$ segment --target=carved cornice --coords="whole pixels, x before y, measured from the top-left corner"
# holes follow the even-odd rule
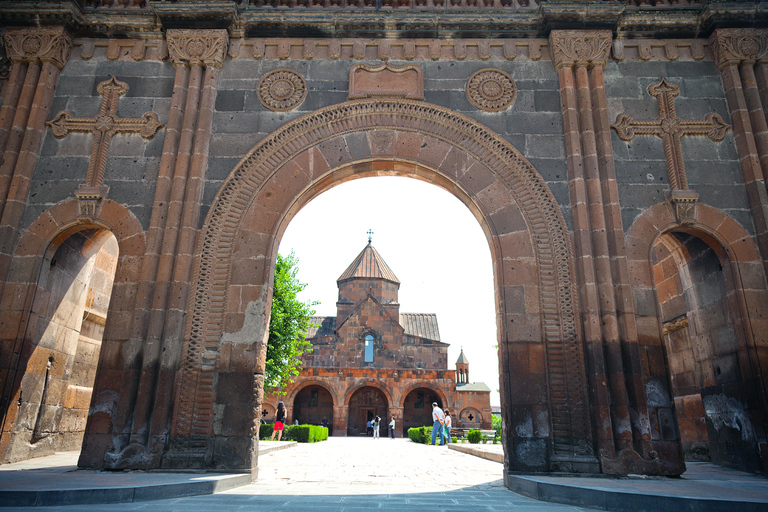
[[[588,31],[572,30],[555,30],[550,35],[550,49],[556,69],[566,66],[597,66],[604,67],[608,59],[612,41],[612,33],[608,30],[592,30]]]
[[[167,30],[167,36],[168,48],[171,59],[175,64],[191,64],[221,67],[226,54],[228,39],[227,30]]]
[[[66,64],[72,49],[72,39],[63,27],[45,27],[43,28],[10,28],[5,31],[4,38],[6,53],[13,62],[49,62],[61,69]]]
[[[758,30],[752,29],[718,29],[712,35],[709,41],[710,50],[716,65],[720,70],[729,65],[738,65],[743,63],[752,64],[765,58],[768,53],[768,30],[762,29]]]

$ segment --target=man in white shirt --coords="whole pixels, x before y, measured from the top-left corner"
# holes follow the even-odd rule
[[[446,445],[443,430],[444,418],[444,414],[442,410],[435,401],[432,404],[432,413],[433,425],[431,443],[432,445],[436,444],[436,436],[439,431],[440,436],[441,445]]]

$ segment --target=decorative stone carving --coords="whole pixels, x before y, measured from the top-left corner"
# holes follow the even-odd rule
[[[564,66],[597,66],[604,67],[607,61],[612,41],[612,32],[607,30],[592,30],[588,31],[574,30],[554,30],[550,36],[550,51],[556,68],[559,69]]]
[[[238,226],[255,194],[284,163],[302,151],[330,138],[355,131],[371,133],[385,126],[390,130],[408,130],[438,137],[485,165],[520,199],[521,214],[530,221],[529,235],[536,253],[537,268],[544,269],[539,287],[544,351],[548,362],[549,394],[569,407],[552,407],[551,412],[556,455],[564,457],[595,459],[584,362],[584,348],[576,326],[578,306],[570,236],[559,206],[541,177],[526,159],[505,140],[471,119],[448,109],[418,101],[384,98],[353,101],[320,109],[284,125],[254,147],[222,186],[201,234],[200,261],[188,317],[180,363],[178,396],[173,429],[179,436],[209,436],[212,428],[215,374],[218,370],[222,320],[227,313],[226,294]]]
[[[74,194],[78,201],[78,217],[84,221],[91,221],[97,218],[104,200],[107,197],[108,187],[101,185],[96,187],[82,186],[77,189]]]
[[[670,185],[672,189],[687,189],[688,185],[680,140],[685,135],[706,135],[710,140],[718,142],[723,140],[725,133],[731,126],[725,122],[718,113],[709,113],[704,121],[688,121],[680,119],[675,112],[674,98],[679,94],[679,87],[662,78],[659,82],[648,87],[649,94],[657,99],[659,117],[653,121],[636,121],[626,114],[622,114],[618,116],[615,124],[611,126],[617,133],[620,139],[627,142],[633,139],[635,135],[654,135],[660,137],[664,142],[665,153],[668,167]]]
[[[692,190],[673,190],[668,194],[668,199],[673,208],[676,217],[679,224],[684,225],[689,225],[695,223],[696,213],[696,207],[699,196],[700,195]]]
[[[283,112],[291,110],[295,108],[303,102],[307,93],[307,88],[303,77],[295,71],[288,69],[278,69],[270,72],[263,76],[258,85],[257,92],[259,100],[263,106],[270,110],[277,112]]]
[[[227,30],[168,30],[166,35],[170,57],[175,64],[182,63],[221,67],[227,50],[228,39]]]
[[[361,63],[351,67],[349,74],[349,86],[348,99],[355,99],[381,97],[397,97],[413,99],[424,99],[423,71],[420,66],[413,64],[397,66],[386,63],[376,66]]]
[[[61,69],[65,65],[72,49],[72,39],[63,27],[44,28],[13,28],[7,29],[4,37],[7,55],[13,62],[27,62],[34,61],[49,62]]]
[[[729,65],[737,65],[744,62],[753,64],[758,61],[765,58],[768,53],[768,30],[738,29],[717,29],[710,38],[710,49],[716,65],[720,70]]]
[[[157,114],[153,112],[146,112],[142,118],[120,118],[116,116],[118,99],[128,91],[128,85],[113,77],[97,85],[97,91],[103,97],[99,113],[96,117],[90,118],[75,117],[68,111],[60,111],[53,120],[46,123],[51,129],[56,138],[64,138],[70,131],[92,133],[94,137],[86,182],[86,187],[100,187],[106,167],[111,138],[118,133],[138,133],[145,139],[151,139],[163,125],[159,123]]]
[[[466,93],[470,103],[480,110],[491,112],[498,112],[507,109],[513,104],[516,97],[517,90],[516,85],[511,76],[504,72],[496,69],[483,69],[473,74],[466,83]]]
[[[683,329],[688,328],[689,322],[687,317],[684,317],[678,320],[666,323],[663,325],[662,330],[663,334],[667,335]]]

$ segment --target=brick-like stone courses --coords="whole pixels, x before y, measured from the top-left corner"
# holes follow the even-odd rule
[[[727,261],[721,261],[716,253],[701,239],[687,234],[664,234],[654,248],[654,278],[661,308],[672,389],[676,407],[681,406],[677,417],[684,451],[699,457],[711,457],[714,462],[730,466],[737,465],[759,469],[756,441],[764,437],[762,414],[748,405],[755,402],[754,390],[743,379],[752,372],[740,370],[741,363],[749,360],[745,340],[740,340],[734,329],[733,313],[738,314],[738,301]],[[659,410],[658,423],[651,426],[664,440],[671,439],[671,411]],[[706,431],[704,403],[718,414],[709,416],[711,436]],[[652,382],[659,393],[667,394],[662,375]]]
[[[78,232],[65,239],[55,252],[50,250],[42,265],[41,274],[28,322],[28,333],[21,347],[21,363],[26,371],[16,375],[13,398],[9,406],[3,435],[6,460],[21,460],[31,456],[49,455],[57,451],[78,450],[82,441],[98,360],[103,331],[117,260],[117,241],[108,231],[91,229]]]
[[[642,351],[643,372],[646,377],[646,389],[652,409],[665,408],[675,395],[667,391],[665,384],[672,374],[673,385],[680,384],[680,396],[688,397],[690,392],[703,393],[707,390],[719,394],[727,388],[736,402],[743,404],[754,433],[754,446],[765,447],[764,424],[765,398],[761,391],[765,386],[765,378],[758,368],[766,364],[768,353],[763,347],[766,337],[764,307],[757,305],[766,300],[765,275],[762,271],[763,261],[753,237],[741,226],[721,211],[703,204],[698,205],[695,223],[687,231],[695,236],[694,243],[703,248],[696,256],[700,259],[704,253],[716,254],[717,263],[709,266],[722,267],[721,277],[706,280],[705,287],[714,285],[725,294],[717,313],[698,311],[705,304],[711,305],[711,297],[697,297],[694,282],[703,282],[701,272],[691,272],[688,267],[694,258],[688,247],[682,246],[677,237],[687,239],[685,235],[664,235],[658,240],[671,242],[678,260],[667,256],[671,253],[664,244],[657,244],[657,237],[675,227],[677,223],[669,205],[659,204],[645,211],[630,228],[627,235],[627,254],[638,313],[638,337]],[[720,385],[712,377],[714,370],[693,357],[704,349],[699,336],[707,338],[709,315],[713,320],[725,318],[729,315],[734,327],[715,329],[717,333],[735,332],[741,380],[737,383]],[[686,431],[689,441],[694,438],[691,423],[697,416],[688,409],[697,410],[688,400],[682,400],[683,414],[680,429]],[[681,449],[666,442],[662,439],[653,441],[662,458]],[[757,463],[751,454],[742,457],[742,467]],[[686,336],[690,336],[693,350],[690,357],[685,355]],[[687,442],[683,437],[684,443],[689,451],[696,448],[696,444]],[[665,325],[664,336],[660,335],[658,326],[660,321]],[[655,259],[651,260],[650,248],[655,246]],[[693,366],[696,372],[695,378],[688,373]],[[748,404],[754,404],[754,408],[747,414]],[[677,396],[675,402],[676,409],[681,401]],[[742,315],[745,310],[753,312],[747,316]],[[704,439],[696,430],[699,442]],[[675,424],[670,417],[667,424]],[[712,440],[710,427],[708,437]]]

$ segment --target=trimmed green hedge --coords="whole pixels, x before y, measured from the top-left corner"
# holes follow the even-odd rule
[[[328,428],[316,425],[286,425],[281,439],[295,441],[303,443],[312,443],[322,441],[328,439]],[[274,424],[261,424],[259,431],[259,439],[264,440],[270,439],[274,428]]]
[[[272,424],[261,424],[259,430],[259,438],[260,440],[269,439],[271,436],[274,429],[274,425]]]
[[[408,429],[408,438],[414,442],[425,444],[429,444],[431,440],[432,427],[422,426]]]
[[[482,432],[480,430],[476,429],[469,429],[467,436],[468,441],[472,444],[478,444],[483,436]]]

